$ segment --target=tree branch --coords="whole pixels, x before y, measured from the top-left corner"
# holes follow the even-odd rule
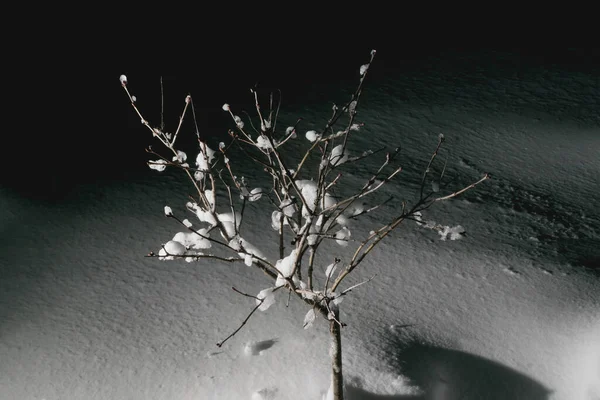
[[[238,293],[248,297],[256,299],[259,302],[242,322],[240,326],[228,336],[224,339],[216,344],[218,347],[222,347],[224,343],[237,334],[245,325],[251,317],[260,307],[264,301],[264,298],[261,299],[255,296],[252,296],[239,291],[234,287],[231,288]]]

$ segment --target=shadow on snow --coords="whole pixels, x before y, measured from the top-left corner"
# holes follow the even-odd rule
[[[393,367],[410,380],[412,384],[419,387],[422,391],[422,395],[381,395],[369,393],[360,388],[350,385],[346,388],[349,400],[505,400],[548,400],[551,392],[539,383],[527,376],[508,367],[502,365],[494,361],[460,351],[441,348],[418,343],[400,344],[400,352],[396,347]]]

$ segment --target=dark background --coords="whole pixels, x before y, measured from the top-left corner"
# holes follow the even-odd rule
[[[145,149],[151,142],[148,131],[140,123],[118,81],[120,74],[127,74],[130,88],[149,120],[156,124],[160,117],[160,79],[162,75],[165,98],[165,115],[167,126],[175,126],[187,92],[193,96],[197,114],[204,127],[224,131],[231,125],[228,116],[221,109],[222,103],[249,104],[251,87],[282,90],[284,101],[300,102],[323,101],[321,87],[357,79],[359,66],[368,61],[371,49],[377,49],[376,61],[368,76],[375,90],[379,78],[426,68],[433,63],[451,70],[457,66],[456,60],[474,56],[486,68],[502,68],[509,64],[524,69],[553,64],[568,70],[600,70],[600,48],[566,37],[556,41],[542,35],[531,35],[528,40],[509,37],[493,41],[476,40],[476,34],[463,41],[438,29],[436,36],[429,37],[423,32],[390,29],[377,35],[361,35],[359,31],[350,33],[344,31],[317,38],[300,34],[288,38],[276,29],[301,30],[297,27],[281,27],[274,29],[237,31],[228,35],[197,36],[192,40],[180,40],[171,34],[171,42],[150,43],[141,35],[112,40],[106,36],[88,37],[83,46],[74,35],[67,35],[29,53],[20,48],[17,66],[26,64],[28,68],[6,76],[10,105],[4,116],[5,130],[0,184],[25,196],[58,201],[65,193],[76,189],[79,184],[123,180],[147,170]],[[301,29],[319,29],[306,22]]]

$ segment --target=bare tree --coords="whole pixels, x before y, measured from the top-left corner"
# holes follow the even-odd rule
[[[308,310],[302,323],[308,329],[319,315],[330,325],[332,378],[327,399],[344,400],[342,365],[342,329],[345,325],[340,316],[340,303],[346,295],[374,277],[344,288],[348,276],[359,268],[376,246],[404,221],[411,220],[453,238],[460,236],[463,228],[439,225],[422,220],[422,212],[439,202],[454,198],[489,178],[487,174],[469,185],[447,194],[440,194],[438,187],[430,190],[426,183],[444,140],[441,134],[423,173],[419,192],[412,202],[402,201],[388,218],[359,240],[352,240],[348,222],[381,209],[393,199],[387,198],[368,207],[364,205],[365,198],[371,198],[401,173],[402,168],[397,165],[398,148],[367,151],[355,156],[350,155],[349,146],[354,135],[360,135],[363,124],[357,120],[363,84],[376,54],[373,49],[369,61],[359,68],[359,83],[344,106],[333,106],[331,116],[320,130],[307,130],[304,135],[307,140],[301,153],[289,145],[297,138],[302,119],[284,129],[277,127],[280,103],[270,92],[267,107],[263,110],[257,89],[251,89],[256,115],[242,120],[227,103],[221,107],[231,115],[235,128],[229,131],[227,143],[220,142],[216,151],[207,144],[199,131],[191,95],[186,96],[184,108],[175,131],[171,133],[165,132],[162,116],[159,127],[154,127],[144,118],[128,88],[127,79],[123,74],[119,80],[141,121],[169,153],[167,157],[150,148],[146,150],[156,158],[148,163],[151,168],[161,171],[167,167],[180,169],[190,182],[194,190],[185,206],[200,222],[203,228],[196,228],[190,222],[175,215],[170,207],[165,206],[165,215],[178,221],[185,229],[163,244],[157,254],[152,252],[147,255],[165,260],[183,259],[187,261],[207,259],[219,262],[242,262],[262,272],[271,284],[255,296],[233,288],[237,293],[254,299],[256,304],[247,317],[230,335],[216,344],[220,347],[237,333],[257,310],[266,311],[281,293],[294,297],[306,304]],[[265,249],[257,247],[243,236],[243,220],[247,204],[261,199],[270,202],[271,213],[264,216],[277,233],[278,241],[266,245],[278,246],[279,258],[275,261],[267,259]],[[351,170],[367,158],[380,160],[361,184],[340,196],[334,194],[339,186],[346,185],[341,171],[345,168]],[[192,165],[187,161],[187,154],[176,147],[184,119],[191,112],[198,144],[197,156]],[[243,155],[255,168],[254,174],[263,174],[269,189],[251,188],[247,179],[239,176],[238,166],[229,158],[231,154]],[[324,269],[317,256],[327,241],[347,248],[351,243],[355,248],[346,259],[334,257]],[[221,205],[217,200],[219,190],[227,201]],[[436,179],[440,181],[444,178],[445,165]],[[224,252],[212,253],[208,250],[216,247]]]

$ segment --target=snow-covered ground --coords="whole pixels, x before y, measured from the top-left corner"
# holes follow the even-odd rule
[[[473,190],[430,211],[426,216],[447,225],[463,225],[468,235],[457,241],[443,241],[436,233],[413,224],[402,226],[366,260],[349,283],[357,283],[377,273],[377,278],[352,292],[342,303],[344,363],[348,397],[355,400],[395,399],[452,400],[462,399],[600,400],[600,215],[597,204],[600,193],[600,70],[537,64],[520,65],[507,54],[496,54],[482,59],[475,57],[433,58],[415,68],[378,68],[377,58],[365,87],[359,119],[366,125],[354,139],[354,150],[401,145],[404,170],[385,190],[399,199],[412,199],[419,183],[418,177],[442,132],[448,140],[441,155],[448,160],[446,176],[456,179],[453,188],[470,183],[487,171],[493,178]],[[242,330],[221,348],[215,344],[233,332],[255,304],[231,290],[232,285],[247,293],[257,293],[269,285],[263,275],[241,263],[163,261],[143,257],[181,229],[163,214],[165,204],[183,214],[189,183],[175,173],[149,171],[125,181],[80,185],[60,202],[44,202],[22,196],[8,188],[0,187],[0,400],[89,400],[320,399],[329,386],[328,326],[319,319],[311,329],[301,329],[306,309],[295,300],[286,305],[286,295],[265,312],[255,314]],[[344,101],[339,90],[353,90],[353,81],[319,87],[328,95],[282,107],[282,121],[303,117],[306,129],[324,124],[333,101]],[[254,204],[245,214],[246,235],[265,247],[273,259],[277,248],[270,245],[270,217]],[[355,227],[353,238],[384,220],[385,210]],[[359,168],[344,175],[348,186],[366,176]],[[214,101],[218,110],[226,98]]]

